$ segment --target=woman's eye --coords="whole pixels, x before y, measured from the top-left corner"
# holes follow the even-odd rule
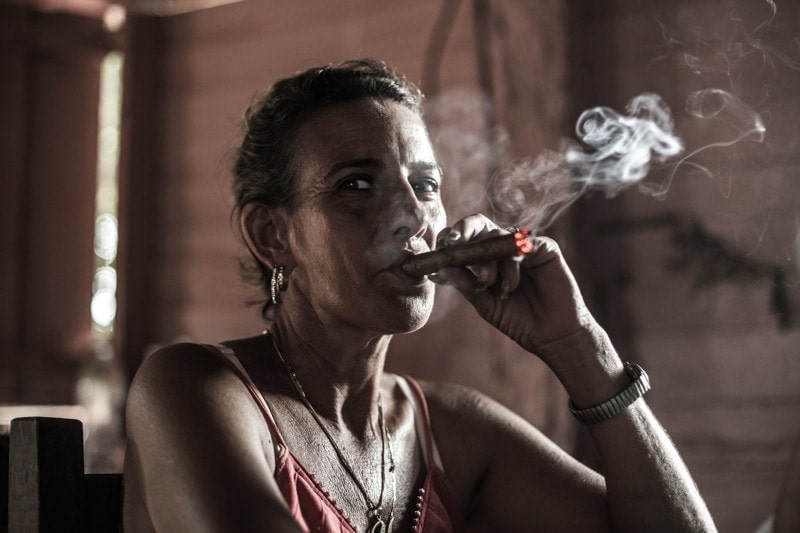
[[[414,190],[420,193],[438,193],[440,189],[440,185],[438,181],[434,179],[430,178],[431,179],[425,179],[419,180],[413,183],[412,186]]]
[[[338,187],[342,190],[366,190],[371,189],[372,185],[372,180],[367,176],[351,176],[342,181]]]

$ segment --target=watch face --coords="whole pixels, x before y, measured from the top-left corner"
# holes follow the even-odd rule
[[[626,372],[632,381],[636,381],[644,372],[642,368],[638,365],[633,363],[627,362],[624,367]]]
[[[625,368],[632,381],[633,381],[637,388],[641,389],[639,396],[643,395],[651,389],[649,377],[642,367],[634,363],[626,363]]]

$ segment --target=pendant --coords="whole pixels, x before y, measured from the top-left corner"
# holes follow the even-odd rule
[[[377,516],[375,521],[370,529],[370,533],[388,533],[389,531],[386,524],[381,517]]]
[[[368,529],[368,533],[389,533],[392,531],[394,518],[394,510],[390,511],[389,515],[388,524],[381,516],[383,509],[379,507],[377,507],[370,510],[369,515],[375,520]]]

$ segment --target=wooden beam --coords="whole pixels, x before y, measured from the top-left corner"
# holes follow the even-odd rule
[[[82,521],[83,497],[83,434],[82,425],[78,420],[37,417],[16,419],[12,421],[9,456],[9,533],[86,531],[85,525]]]

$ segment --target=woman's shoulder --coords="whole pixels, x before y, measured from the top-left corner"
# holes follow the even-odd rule
[[[494,407],[497,402],[487,395],[473,388],[453,382],[443,381],[416,380],[426,399],[431,414],[438,413],[447,416],[472,416]]]
[[[452,382],[419,380],[418,382],[426,400],[432,424],[447,428],[452,434],[491,435],[498,431],[505,432],[509,430],[515,431],[522,430],[534,435],[540,433],[537,429],[519,415],[487,394],[476,389]]]
[[[270,480],[275,467],[274,447],[269,429],[255,401],[216,347],[198,343],[182,342],[159,348],[146,357],[136,374],[129,392],[126,409],[126,429],[129,443],[126,461],[126,498],[128,485],[147,499],[148,510],[160,509],[161,520],[171,520],[182,513],[167,515],[185,504],[203,502],[183,511],[189,516],[196,512],[200,515],[199,521],[206,525],[219,514],[203,514],[206,509],[215,509],[216,504],[227,504],[219,499],[220,486],[230,487],[227,492],[254,489],[253,481],[258,475],[263,482],[256,486],[259,496],[274,499]]]
[[[511,456],[523,434],[532,435],[536,441],[538,432],[530,425],[504,406],[481,391],[457,383],[419,380],[419,384],[427,402],[430,421],[430,427],[437,447],[441,455],[445,471],[452,482],[462,502],[472,502],[486,474],[493,466]]]
[[[186,381],[190,377],[200,378],[209,372],[213,373],[226,365],[219,355],[215,353],[216,348],[205,344],[190,342],[180,342],[173,344],[165,345],[154,350],[145,357],[135,374],[132,387],[150,384],[155,381],[177,379],[180,375],[181,381]]]
[[[220,346],[191,342],[181,342],[161,347],[149,354],[143,361],[135,373],[128,394],[128,411],[138,411],[137,407],[145,410],[158,409],[177,411],[190,408],[194,405],[203,405],[216,404],[232,399],[241,401],[249,394],[223,355]]]
[[[241,355],[248,355],[250,346],[256,341],[257,337],[252,338],[236,339],[217,344],[209,344],[197,342],[178,342],[159,347],[146,356],[136,373],[133,382],[140,381],[144,378],[152,379],[161,376],[165,378],[172,376],[179,375],[184,378],[193,377],[201,379],[212,378],[216,376],[227,377],[231,374],[230,370],[231,366],[226,359],[225,351],[234,354],[238,359],[242,359]]]
[[[170,362],[176,363],[183,360],[209,357],[207,358],[219,357],[214,354],[219,345],[213,345],[202,343],[185,341],[161,346],[154,350],[145,357],[144,362],[156,361],[162,364]]]
[[[247,388],[225,360],[218,347],[199,343],[182,342],[159,348],[146,357],[135,374],[128,394],[126,414],[129,431],[143,430],[148,431],[156,424],[162,427],[170,427],[176,430],[186,426],[199,427],[211,430],[217,427],[229,432],[238,427],[244,433],[250,433],[253,428],[260,428],[261,413]],[[259,435],[265,431],[258,430]]]

